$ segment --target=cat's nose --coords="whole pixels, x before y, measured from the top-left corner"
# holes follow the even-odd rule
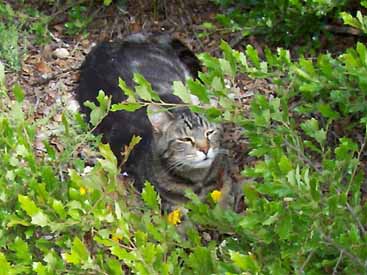
[[[202,152],[206,155],[207,155],[209,149],[209,145],[207,141],[196,141],[197,146],[198,150]]]

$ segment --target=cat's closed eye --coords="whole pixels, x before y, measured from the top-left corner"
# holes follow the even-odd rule
[[[177,139],[178,141],[183,142],[194,144],[195,143],[193,138],[189,137],[183,137],[185,138],[181,138]]]

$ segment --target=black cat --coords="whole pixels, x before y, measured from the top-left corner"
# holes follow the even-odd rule
[[[185,190],[189,188],[199,196],[204,198],[212,189],[219,189],[226,185],[225,190],[231,190],[231,181],[227,171],[227,161],[225,153],[221,146],[222,134],[222,129],[220,125],[209,122],[206,118],[185,108],[148,115],[143,107],[135,112],[118,111],[109,113],[98,128],[98,132],[103,134],[104,141],[110,143],[112,150],[120,161],[122,148],[129,143],[133,135],[142,136],[142,141],[134,149],[124,168],[135,180],[137,189],[141,189],[145,180],[149,180],[157,189],[166,205],[171,206],[185,202]],[[119,103],[127,98],[118,86],[118,78],[123,79],[129,87],[134,87],[133,74],[138,71],[151,83],[153,90],[157,92],[163,101],[171,103],[183,103],[180,99],[172,94],[172,82],[179,80],[184,82],[189,78],[197,77],[200,67],[200,63],[193,53],[181,42],[166,35],[152,35],[134,34],[121,41],[113,42],[104,42],[93,49],[88,55],[81,69],[80,83],[77,92],[77,98],[81,106],[81,111],[89,117],[90,110],[82,105],[87,100],[95,102],[99,90],[103,90],[106,94],[112,96],[112,103]]]

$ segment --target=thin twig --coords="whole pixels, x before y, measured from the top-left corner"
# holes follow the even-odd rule
[[[299,271],[299,274],[305,274],[305,273],[304,269],[311,259],[314,254],[314,251],[311,251],[308,255],[306,259],[302,265]]]
[[[355,176],[360,165],[360,163],[353,169],[353,170],[347,189],[346,194],[348,195],[353,182]],[[359,163],[366,144],[367,138],[367,125],[366,127],[365,134],[363,142],[357,156],[357,158],[358,161]]]
[[[351,214],[353,218],[357,224],[363,236],[366,236],[366,231],[363,225],[353,209],[348,202],[346,204],[347,208]]]
[[[67,73],[79,70],[79,66],[77,67],[70,67],[65,69],[60,72],[55,73],[48,77],[35,82],[31,83],[31,86],[35,87],[36,86],[40,86],[45,85],[51,81],[56,79],[60,76],[66,73]]]
[[[339,257],[335,266],[334,266],[332,275],[336,275],[337,274],[337,270],[340,263],[343,257],[344,250],[341,250],[340,253]]]
[[[353,261],[359,265],[359,266],[365,268],[366,270],[366,266],[358,256],[353,253],[349,251],[344,247],[334,241],[331,237],[327,236],[324,235],[323,238],[325,243],[330,245],[333,246],[341,251]]]
[[[320,173],[322,173],[321,172],[320,168],[315,165],[313,161],[306,156],[303,151],[302,151],[298,148],[293,145],[286,140],[285,139],[284,143],[287,147],[297,152],[302,159],[308,164],[316,171]]]

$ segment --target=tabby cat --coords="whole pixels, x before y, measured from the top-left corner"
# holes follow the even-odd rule
[[[224,189],[227,194],[231,192],[231,180],[228,174],[228,163],[225,153],[221,146],[222,134],[221,126],[210,122],[204,117],[185,108],[179,108],[164,112],[156,112],[148,115],[145,108],[132,113],[123,111],[109,113],[98,128],[98,132],[103,134],[104,140],[109,143],[116,157],[121,161],[121,155],[124,145],[128,144],[134,134],[141,136],[142,140],[134,149],[123,169],[135,179],[136,186],[140,191],[145,180],[149,180],[157,189],[166,208],[181,204],[186,201],[184,194],[186,189],[190,189],[202,198],[213,189]],[[153,88],[165,102],[174,103],[183,103],[180,99],[172,94],[172,82],[178,80],[184,82],[188,78],[196,78],[201,65],[195,56],[183,43],[166,35],[140,34],[134,34],[121,41],[113,42],[104,42],[94,48],[87,56],[81,68],[80,82],[77,91],[77,98],[80,104],[82,112],[89,116],[89,110],[83,106],[83,102],[87,100],[95,102],[99,90],[103,90],[107,94],[112,96],[112,102],[117,103],[127,99],[118,86],[118,77],[124,80],[128,86],[133,87],[133,73],[139,72],[150,82]]]

